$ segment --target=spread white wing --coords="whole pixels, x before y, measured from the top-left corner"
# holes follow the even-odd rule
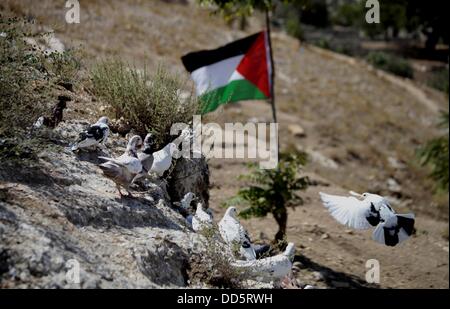
[[[369,223],[366,218],[370,213],[370,203],[365,202],[361,201],[354,197],[348,197],[332,195],[327,194],[320,192],[320,196],[323,203],[325,207],[329,210],[331,214],[336,220],[342,224],[355,229],[367,229],[371,227]]]

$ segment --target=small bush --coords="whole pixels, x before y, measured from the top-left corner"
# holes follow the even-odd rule
[[[332,22],[335,24],[348,27],[353,26],[359,26],[362,22],[364,14],[363,8],[361,4],[357,3],[345,3],[338,7],[332,18]]]
[[[230,264],[234,256],[220,238],[217,226],[214,227],[201,231],[203,238],[202,244],[203,243],[205,250],[202,255],[192,255],[189,262],[190,266],[189,273],[189,278],[192,283],[205,283],[213,287],[222,288],[233,288],[235,289],[244,288],[244,282],[247,275],[245,271],[237,269]]]
[[[430,86],[436,89],[445,92],[448,96],[449,92],[449,70],[448,68],[444,68],[438,70],[433,73],[433,76],[429,82]]]
[[[402,77],[413,78],[413,71],[412,67],[407,60],[403,59],[399,57],[382,52],[370,52],[367,57],[367,61],[375,67]]]
[[[325,49],[331,50],[331,47],[329,41],[326,39],[321,39],[314,43],[314,45],[316,45],[318,47]]]
[[[149,74],[147,67],[140,71],[134,67],[130,67],[120,60],[110,60],[99,63],[91,72],[94,94],[109,104],[116,119],[124,117],[138,134],[143,135],[151,131],[155,137],[155,142],[159,147],[171,140],[170,129],[173,123],[188,123],[192,120],[192,116],[200,112],[201,104],[191,90],[186,97],[182,98],[182,90],[186,88],[186,83],[167,71],[164,67],[160,66],[153,74]]]
[[[300,20],[296,14],[293,14],[287,18],[285,25],[285,27],[287,34],[299,40],[304,40],[304,32],[300,22]]]
[[[53,73],[55,83],[60,84],[72,84],[78,81],[78,75],[81,68],[81,62],[77,54],[77,51],[73,49],[69,49],[61,53],[59,52],[52,52],[47,56],[48,60],[46,63],[48,71]]]
[[[449,137],[448,133],[449,123],[449,113],[447,112],[442,114],[442,120],[439,126],[446,130],[445,134],[430,141],[426,145],[420,149],[418,154],[421,159],[422,166],[429,165],[431,168],[431,178],[435,180],[438,185],[439,189],[449,191]]]
[[[26,132],[39,117],[49,112],[58,94],[56,84],[65,81],[73,83],[76,79],[81,62],[75,57],[73,50],[62,53],[54,53],[47,55],[39,49],[27,43],[26,39],[31,38],[38,42],[43,40],[46,33],[33,33],[31,23],[18,18],[7,18],[0,15],[0,119],[0,136],[19,136]]]
[[[299,177],[297,175],[301,168],[306,162],[306,154],[303,153],[299,155],[295,154],[281,154],[279,163],[277,168],[264,170],[258,168],[256,164],[250,164],[251,174],[239,176],[248,182],[248,186],[240,189],[236,196],[227,201],[223,206],[229,206],[242,204],[247,207],[239,213],[245,219],[252,217],[264,217],[271,213],[280,228],[275,236],[275,243],[282,242],[286,235],[287,222],[288,216],[287,207],[294,208],[304,203],[302,197],[297,194],[297,191],[305,190],[310,183],[308,177]]]

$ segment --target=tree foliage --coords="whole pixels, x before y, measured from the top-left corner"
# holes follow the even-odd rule
[[[442,119],[439,125],[446,131],[444,135],[440,137],[434,139],[428,142],[419,152],[419,157],[420,155],[422,165],[427,165],[431,166],[432,171],[430,176],[437,182],[439,188],[443,190],[449,190],[449,137],[448,133],[449,123],[449,113],[447,112],[442,114]]]
[[[287,213],[287,207],[295,207],[303,204],[303,198],[296,193],[300,190],[304,190],[308,187],[309,181],[308,177],[298,177],[298,173],[306,161],[306,155],[288,154],[290,155],[282,154],[277,168],[264,170],[259,168],[254,164],[250,165],[251,170],[250,174],[240,176],[240,178],[248,182],[248,186],[239,190],[237,195],[226,202],[226,206],[241,204],[247,207],[240,212],[240,216],[246,219],[252,217],[266,217],[270,212],[274,217],[280,227],[275,239],[278,241],[283,239],[286,233]]]

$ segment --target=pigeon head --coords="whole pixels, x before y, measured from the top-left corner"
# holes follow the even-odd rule
[[[289,243],[286,248],[283,254],[288,257],[291,261],[294,259],[295,251],[295,247],[294,243]]]
[[[377,203],[382,201],[385,199],[382,196],[375,194],[364,192],[362,195],[363,198],[375,203]]]
[[[203,209],[203,204],[202,203],[198,203],[197,205],[196,212],[197,213],[205,209]]]
[[[169,151],[170,155],[172,155],[173,156],[177,151],[178,153],[178,146],[176,144],[172,143],[170,144],[169,145]]]
[[[237,218],[237,211],[236,207],[232,206],[228,208],[226,212],[226,214],[227,214],[232,217],[235,218]]]
[[[102,124],[108,124],[109,122],[109,121],[108,117],[104,116],[100,118],[97,123]]]
[[[136,149],[142,147],[143,143],[142,138],[140,136],[136,135],[129,140],[127,147],[127,150],[136,151]]]
[[[144,145],[147,146],[147,145],[149,146],[153,145],[154,141],[153,139],[153,135],[152,133],[148,133],[145,138],[144,141]]]
[[[197,197],[196,196],[194,193],[190,192],[187,192],[189,193],[186,193],[185,198],[187,200],[193,200]]]
[[[154,140],[153,139],[153,134],[149,133],[145,136],[143,147],[144,147],[143,152],[147,154],[151,154],[153,151]]]

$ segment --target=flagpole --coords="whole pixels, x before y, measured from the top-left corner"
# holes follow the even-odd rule
[[[270,101],[272,109],[273,119],[274,123],[278,123],[277,121],[277,117],[275,103],[275,66],[272,47],[271,32],[271,28],[269,10],[270,9],[266,8],[265,13],[268,42],[270,55],[271,69],[271,86],[270,84],[271,90],[271,96]],[[277,139],[277,154],[279,157],[279,145],[278,136]]]

